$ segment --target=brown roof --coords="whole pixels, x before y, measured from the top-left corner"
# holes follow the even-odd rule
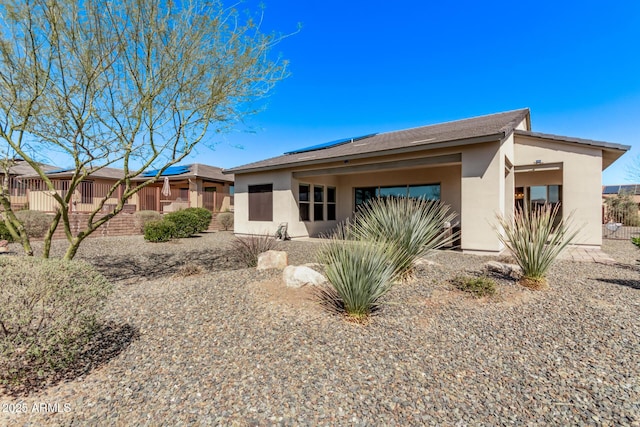
[[[618,144],[614,143],[580,138],[563,136],[551,134],[529,131],[517,130],[514,132],[518,135],[547,139],[562,142],[576,143],[609,149],[628,151],[632,146]]]
[[[224,170],[224,173],[241,173],[272,169],[303,164],[321,163],[351,158],[357,156],[364,157],[383,154],[391,154],[397,150],[435,148],[441,143],[459,141],[463,144],[475,139],[484,140],[500,140],[510,135],[514,130],[516,126],[526,119],[528,129],[530,117],[529,109],[521,109],[512,111],[410,129],[378,134],[339,145],[315,150],[288,154]]]
[[[97,178],[118,180],[124,177],[124,172],[122,169],[106,167],[102,168],[90,173],[88,176],[91,178]],[[73,174],[75,170],[63,169],[58,169],[47,172],[47,176],[51,178],[70,178]]]
[[[188,165],[194,176],[202,178],[206,178],[224,182],[234,182],[234,175],[227,175],[223,174],[221,168],[202,164],[195,163],[191,165]]]
[[[20,159],[14,159],[15,164],[9,168],[9,174],[18,176],[27,175],[31,175],[36,174],[35,170],[25,161]],[[49,171],[57,169],[57,167],[41,163],[40,162],[40,167],[45,171]]]

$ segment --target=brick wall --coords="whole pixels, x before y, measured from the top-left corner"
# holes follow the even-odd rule
[[[141,235],[140,230],[135,225],[135,216],[131,213],[120,213],[99,228],[92,234],[88,237],[126,236],[124,235]],[[71,231],[75,235],[86,228],[89,214],[79,213],[71,213],[70,218]],[[219,226],[217,219],[217,214],[214,212],[208,231],[219,231]],[[64,230],[61,223],[53,236],[54,239],[65,239]]]

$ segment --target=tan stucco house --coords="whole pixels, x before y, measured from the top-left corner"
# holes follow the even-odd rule
[[[164,171],[158,180],[145,187],[128,199],[123,212],[132,212],[144,210],[153,210],[164,213],[192,207],[203,207],[213,212],[233,210],[233,175],[223,175],[221,168],[197,163],[172,166]],[[11,204],[18,208],[26,208],[47,212],[54,212],[57,208],[55,201],[51,196],[51,192],[33,169],[24,164],[11,170],[18,172],[10,177]],[[79,185],[72,196],[70,211],[78,213],[86,213],[98,208],[110,189],[124,178],[124,170],[116,168],[104,167],[90,173]],[[43,168],[59,194],[66,194],[73,171],[45,165]],[[106,199],[102,210],[114,209],[124,189],[123,183],[114,191],[113,197]],[[139,177],[132,179],[134,185],[144,182],[155,176],[158,171],[151,170],[145,172]]]
[[[513,111],[423,127],[346,139],[290,152],[281,156],[237,167],[224,171],[235,175],[235,233],[240,234],[273,234],[281,223],[288,223],[288,233],[292,238],[318,235],[328,231],[353,214],[359,204],[379,195],[398,195],[439,199],[448,204],[457,214],[456,226],[461,230],[460,249],[473,253],[499,253],[503,248],[494,231],[496,214],[510,215],[517,204],[561,203],[563,218],[574,212],[574,220],[583,229],[579,244],[601,246],[601,173],[631,147],[605,142],[532,132],[529,109]]]

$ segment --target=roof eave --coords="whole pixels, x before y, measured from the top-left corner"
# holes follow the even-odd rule
[[[348,160],[369,158],[390,155],[409,153],[413,152],[461,146],[466,145],[503,141],[508,135],[502,132],[497,133],[455,140],[451,140],[399,148],[347,155],[311,160],[306,160],[282,164],[243,168],[241,167],[221,170],[223,174],[240,174],[261,172],[281,169],[292,168],[301,166],[323,164]]]

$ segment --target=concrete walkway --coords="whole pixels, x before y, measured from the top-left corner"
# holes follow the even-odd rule
[[[599,248],[585,247],[569,247],[563,252],[559,258],[565,260],[569,260],[581,262],[592,262],[608,264],[613,264],[617,261],[611,257]]]

